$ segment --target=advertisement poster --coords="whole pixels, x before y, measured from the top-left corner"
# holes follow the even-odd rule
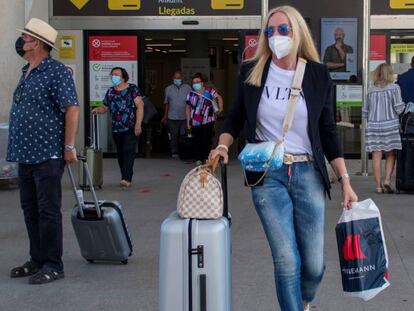
[[[249,59],[253,57],[255,52],[256,51],[259,37],[258,35],[245,35],[244,44],[245,50],[244,48],[243,59],[245,60]]]
[[[134,84],[138,84],[138,46],[137,48],[138,36],[129,35],[123,36],[90,36],[88,41],[89,45],[89,55],[90,103],[91,107],[100,106],[107,91],[112,85],[110,78],[110,73],[113,67],[123,67],[128,73],[130,78],[128,82]]]
[[[357,76],[357,26],[357,18],[321,18],[321,55],[323,62],[327,65],[331,75],[331,78],[335,80],[349,80],[351,76]]]
[[[386,62],[386,35],[384,34],[379,34],[377,35],[370,35],[370,57],[369,70],[372,71],[380,64]]]

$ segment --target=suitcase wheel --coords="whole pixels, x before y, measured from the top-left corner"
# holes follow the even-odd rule
[[[88,259],[87,258],[87,262],[92,263],[94,263],[94,260]]]
[[[126,259],[122,261],[120,262],[125,265],[128,264],[128,259]]]

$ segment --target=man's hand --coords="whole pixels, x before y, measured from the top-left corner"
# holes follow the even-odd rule
[[[77,158],[76,153],[76,149],[71,149],[73,150],[65,150],[64,155],[64,159],[67,164],[74,163],[78,161]]]
[[[167,117],[164,116],[161,121],[162,124],[166,125],[167,123]]]

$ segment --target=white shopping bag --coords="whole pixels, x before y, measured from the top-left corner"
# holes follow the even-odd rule
[[[348,210],[344,209],[336,227],[336,235],[337,239],[343,288],[345,295],[349,296],[362,298],[366,301],[371,299],[390,285],[388,278],[388,258],[379,209],[370,198],[361,202],[353,203],[352,209]]]

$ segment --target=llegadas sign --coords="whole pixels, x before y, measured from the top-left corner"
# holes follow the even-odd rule
[[[255,0],[53,0],[53,16],[216,16],[229,15],[256,16],[261,14],[261,1]]]

